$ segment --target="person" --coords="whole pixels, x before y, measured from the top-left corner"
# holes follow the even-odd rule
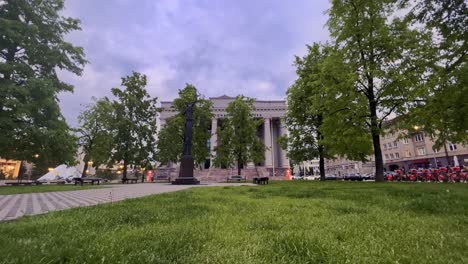
[[[0,180],[4,180],[5,179],[5,175],[3,171],[4,170],[0,170]]]

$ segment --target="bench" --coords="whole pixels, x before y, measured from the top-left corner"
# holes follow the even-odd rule
[[[101,178],[92,178],[88,177],[84,178],[75,177],[77,178],[73,178],[74,183],[76,186],[79,182],[81,186],[82,185],[85,183],[90,183],[88,184],[94,185],[94,183],[97,183],[98,186],[102,180]]]
[[[269,182],[269,177],[254,177],[253,179],[253,183],[258,184],[268,184]]]
[[[53,180],[55,181],[50,181],[47,183],[51,184],[55,184],[59,185],[67,183],[63,180]]]
[[[24,181],[15,181],[5,182],[6,185],[16,186],[25,185],[40,185],[43,183],[36,181],[31,181],[28,180]]]
[[[155,176],[152,181],[153,183],[162,182],[166,182],[170,183],[171,181],[171,177],[166,175],[167,176]]]
[[[246,182],[246,179],[241,176],[237,175],[233,175],[235,176],[228,176],[227,179],[226,183],[227,182]]]
[[[122,184],[129,183],[136,183],[138,182],[138,178],[130,177],[132,178],[122,178]]]

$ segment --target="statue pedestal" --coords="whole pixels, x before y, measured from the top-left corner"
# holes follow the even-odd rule
[[[181,160],[180,168],[179,177],[172,181],[172,184],[177,185],[192,185],[201,183],[197,180],[197,179],[193,177],[194,161],[191,155],[184,155]]]

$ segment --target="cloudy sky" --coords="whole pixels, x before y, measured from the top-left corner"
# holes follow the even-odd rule
[[[64,15],[80,19],[82,31],[73,32],[66,38],[71,42],[85,49],[86,57],[90,62],[85,68],[82,76],[75,76],[65,72],[61,73],[61,78],[75,86],[75,93],[60,94],[62,110],[69,123],[74,126],[79,112],[92,96],[98,97],[109,96],[111,87],[119,87],[121,77],[136,71],[147,74],[149,82],[147,88],[150,94],[162,100],[173,100],[186,83],[194,84],[206,97],[219,96],[225,94],[233,96],[240,94],[260,99],[278,99],[285,98],[285,92],[295,79],[293,63],[294,55],[305,55],[305,45],[317,41],[325,41],[329,38],[325,25],[327,18],[325,13],[329,6],[328,0],[136,0],[66,0]]]

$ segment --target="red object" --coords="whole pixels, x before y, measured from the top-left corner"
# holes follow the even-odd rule
[[[411,173],[414,174],[418,173],[417,172],[417,170],[415,169],[411,169]]]
[[[401,170],[397,170],[395,171],[397,174],[401,174],[403,172]]]
[[[447,168],[443,167],[439,169],[443,172],[447,172]]]
[[[443,175],[438,175],[438,179],[441,183],[442,182],[444,178]]]
[[[287,168],[285,172],[285,180],[292,180],[292,176],[291,169],[289,168]]]
[[[456,172],[459,172],[461,170],[460,167],[453,167],[452,170]]]
[[[387,176],[387,180],[389,181],[393,181],[393,176],[391,174]]]
[[[416,177],[414,175],[410,175],[410,181],[414,181]]]
[[[152,182],[154,177],[154,173],[153,170],[148,170],[146,176],[148,182]]]

